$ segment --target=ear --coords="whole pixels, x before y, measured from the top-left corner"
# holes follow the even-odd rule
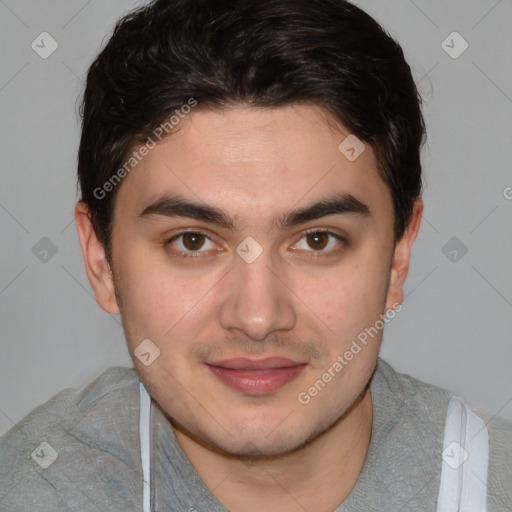
[[[115,294],[115,289],[110,266],[108,262],[104,248],[102,244],[97,237],[90,219],[89,209],[86,204],[82,202],[78,202],[75,208],[75,219],[87,276],[95,294],[96,301],[103,310],[111,314],[120,313]]]
[[[393,305],[402,304],[404,297],[403,286],[405,282],[409,269],[411,250],[413,244],[419,231],[423,210],[423,203],[422,199],[418,197],[414,203],[412,216],[403,236],[396,244],[394,250],[393,260],[390,273],[390,281],[386,303],[386,311],[393,309]]]

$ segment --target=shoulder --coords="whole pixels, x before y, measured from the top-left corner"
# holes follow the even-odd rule
[[[94,510],[96,498],[88,497],[86,492],[81,491],[81,486],[106,494],[110,488],[117,489],[117,501],[125,505],[133,498],[125,493],[134,493],[135,489],[128,490],[130,481],[138,479],[138,376],[133,368],[121,367],[112,367],[81,389],[66,388],[32,411],[0,438],[0,510],[26,510],[29,504],[31,510],[69,510],[65,503],[82,504],[80,510]],[[123,468],[131,468],[121,475]],[[126,483],[120,482],[121,478],[126,478]]]
[[[492,416],[482,413],[477,410],[476,413],[483,421],[487,428],[489,437],[489,459],[487,479],[488,483],[488,512],[508,511],[512,510],[512,423],[502,418]]]
[[[375,373],[372,379],[372,389],[377,388],[378,390],[376,394],[380,399],[395,403],[400,408],[402,413],[415,417],[423,429],[430,425],[434,432],[439,432],[444,425],[447,407],[450,399],[453,395],[450,391],[422,381],[407,374],[398,372],[382,359],[379,357]]]
[[[370,383],[373,408],[372,436],[367,463],[367,487],[371,486],[382,501],[381,510],[409,509],[412,504],[417,511],[432,510],[437,500],[437,494],[441,473],[441,457],[445,417],[450,395],[447,391],[396,371],[380,357]],[[365,510],[374,510],[375,506],[363,496],[358,496],[358,501],[365,500]],[[365,490],[361,489],[361,494],[365,495]]]
[[[416,434],[418,441],[424,436],[418,432],[431,433],[429,442],[424,446],[431,452],[432,462],[440,467],[442,463],[443,435],[448,405],[451,398],[458,395],[451,391],[427,383],[403,373],[399,373],[383,360],[379,359],[376,372],[373,378],[377,380],[375,387],[386,390],[379,393],[383,396],[392,396],[395,403],[400,404],[400,414],[396,415],[409,417],[409,428],[416,426]],[[492,416],[471,408],[471,404],[463,401],[483,422],[487,429],[489,436],[489,451],[487,499],[489,512],[507,511],[512,510],[512,423],[502,418]]]

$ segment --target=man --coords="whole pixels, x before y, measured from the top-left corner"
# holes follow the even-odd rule
[[[59,510],[295,511],[480,510],[512,510],[512,427],[503,420],[480,417],[450,393],[399,374],[378,357],[384,327],[400,310],[411,251],[422,216],[420,149],[425,135],[420,100],[401,49],[369,15],[343,0],[158,0],[124,17],[89,70],[83,105],[83,126],[78,171],[82,197],[74,212],[86,270],[98,304],[109,313],[120,313],[134,369],[113,367],[81,391],[65,390],[27,416],[1,440],[0,510]]]

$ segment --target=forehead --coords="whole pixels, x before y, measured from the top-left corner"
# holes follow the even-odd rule
[[[139,162],[125,179],[119,192],[116,207],[139,214],[145,206],[166,194],[180,195],[194,201],[220,206],[241,219],[248,215],[278,214],[292,207],[337,192],[351,194],[366,204],[373,203],[375,209],[389,209],[391,205],[389,191],[377,172],[377,164],[371,147],[366,144],[362,153],[352,162],[338,147],[351,134],[338,124],[320,107],[299,105],[276,108],[256,108],[240,107],[227,110],[196,109],[181,120],[176,130],[153,149]]]

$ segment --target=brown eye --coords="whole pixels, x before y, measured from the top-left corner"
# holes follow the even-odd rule
[[[318,232],[312,233],[306,235],[307,242],[310,247],[315,250],[324,250],[327,245],[329,241],[329,237],[328,233],[324,232]]]
[[[165,242],[165,245],[172,254],[177,256],[188,257],[205,256],[215,248],[214,242],[205,234],[195,231],[187,231],[174,236]]]
[[[204,243],[206,237],[199,233],[186,233],[182,235],[182,242],[184,247],[189,250],[194,251],[201,249]]]
[[[313,256],[318,256],[322,255],[326,256],[333,255],[342,250],[347,244],[343,237],[330,231],[316,229],[304,233],[301,239],[295,244],[294,250],[299,249],[301,252],[308,253]]]

